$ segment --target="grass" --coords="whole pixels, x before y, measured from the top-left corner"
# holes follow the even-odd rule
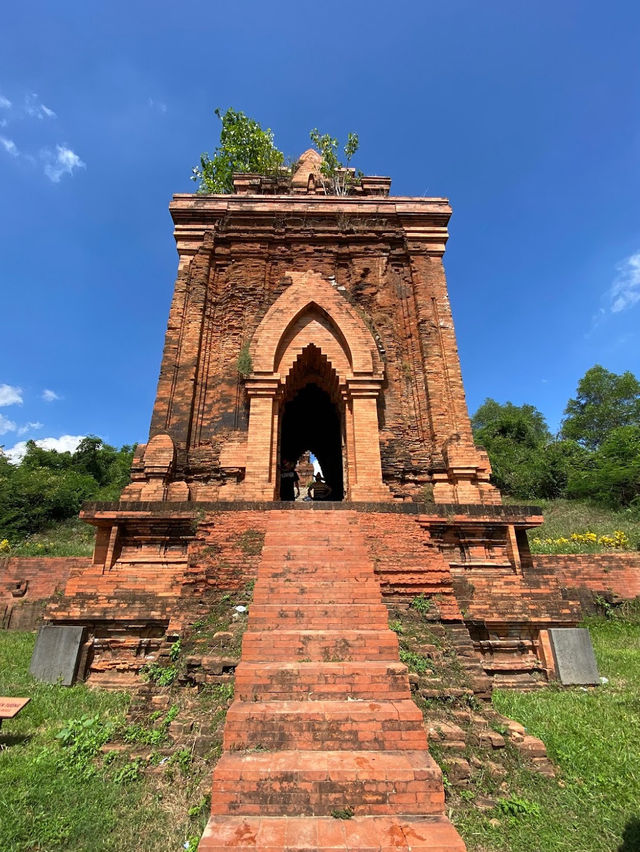
[[[207,818],[212,758],[197,759],[185,745],[173,746],[164,735],[168,719],[180,713],[180,707],[156,718],[150,714],[135,727],[124,721],[130,698],[127,694],[98,691],[80,685],[70,688],[36,683],[27,673],[35,636],[4,631],[0,635],[0,695],[32,696],[31,702],[14,720],[4,721],[0,736],[0,848],[5,852],[56,852],[63,850],[90,852],[118,852],[123,849],[150,852],[195,848]],[[157,743],[164,751],[132,759],[126,752],[94,755],[108,734],[109,742],[118,739],[118,731],[121,739]],[[157,738],[148,732],[159,731]]]
[[[640,512],[636,509],[613,510],[576,500],[556,500],[552,501],[533,501],[542,507],[545,520],[543,525],[528,532],[532,553],[576,553],[611,552],[611,549],[597,543],[572,542],[570,538],[572,533],[594,532],[597,537],[610,536],[617,530],[624,532],[629,542],[624,547],[616,550],[637,551],[640,547]],[[569,541],[558,541],[563,538]]]
[[[620,618],[593,618],[588,621],[601,674],[610,680],[606,685],[593,689],[551,687],[531,693],[498,691],[492,700],[497,711],[522,723],[529,733],[543,740],[558,772],[555,780],[534,773],[508,745],[504,757],[508,775],[499,781],[480,770],[465,796],[454,792],[450,799],[454,820],[471,852],[636,852],[640,849],[640,697],[636,686],[640,681],[640,608],[628,606]],[[498,806],[486,812],[473,807],[473,798],[486,794],[498,800]]]
[[[95,528],[81,521],[77,518],[64,521],[28,536],[20,542],[12,545],[9,551],[0,555],[13,556],[92,556],[95,536]]]

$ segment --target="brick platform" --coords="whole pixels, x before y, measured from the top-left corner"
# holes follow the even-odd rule
[[[356,512],[317,511],[307,514],[302,528],[299,513],[272,511],[263,550],[240,663],[236,671],[236,699],[228,712],[224,736],[224,752],[213,773],[212,815],[199,847],[202,852],[221,850],[402,850],[465,850],[464,844],[444,815],[444,793],[440,770],[430,756],[421,712],[411,700],[406,667],[399,663],[397,636],[389,630],[379,585]],[[352,819],[335,819],[331,812],[352,811]]]

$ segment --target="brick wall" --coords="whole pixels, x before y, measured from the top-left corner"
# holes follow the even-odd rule
[[[423,594],[434,599],[441,617],[446,620],[456,620],[462,618],[454,593],[450,568],[439,549],[430,545],[427,536],[418,524],[415,516],[398,513],[362,512],[357,515],[358,526],[364,536],[380,582],[383,595],[386,599],[402,601]]]
[[[45,603],[54,595],[63,591],[68,579],[81,573],[89,566],[91,561],[89,557],[0,557],[0,626],[6,629],[32,630],[36,628],[41,619]]]
[[[631,599],[640,595],[640,553],[604,553],[584,555],[537,555],[533,556],[536,566],[554,573],[560,585],[568,589],[584,589],[594,592],[611,592],[625,599]]]

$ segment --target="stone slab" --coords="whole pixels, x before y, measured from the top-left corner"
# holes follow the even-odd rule
[[[592,685],[601,683],[589,632],[586,628],[553,628],[549,630],[549,635],[556,665],[558,676],[562,685]]]
[[[44,625],[40,629],[31,661],[30,670],[31,675],[40,682],[53,683],[59,683],[66,686],[72,685],[74,681],[85,632],[85,628],[81,626],[68,626]]]

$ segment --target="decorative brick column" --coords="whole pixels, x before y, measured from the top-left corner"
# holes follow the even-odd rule
[[[364,379],[350,376],[347,381],[347,395],[350,402],[349,409],[351,442],[347,441],[348,469],[349,473],[348,496],[351,501],[388,501],[392,498],[389,489],[383,484],[381,463],[377,408],[377,399],[381,390],[382,380]],[[352,447],[353,459],[350,458],[350,442]]]
[[[278,376],[267,378],[256,378],[248,379],[246,384],[250,402],[250,409],[246,466],[246,480],[245,497],[249,500],[271,500],[280,498],[277,493],[278,421],[279,394],[281,383]]]

